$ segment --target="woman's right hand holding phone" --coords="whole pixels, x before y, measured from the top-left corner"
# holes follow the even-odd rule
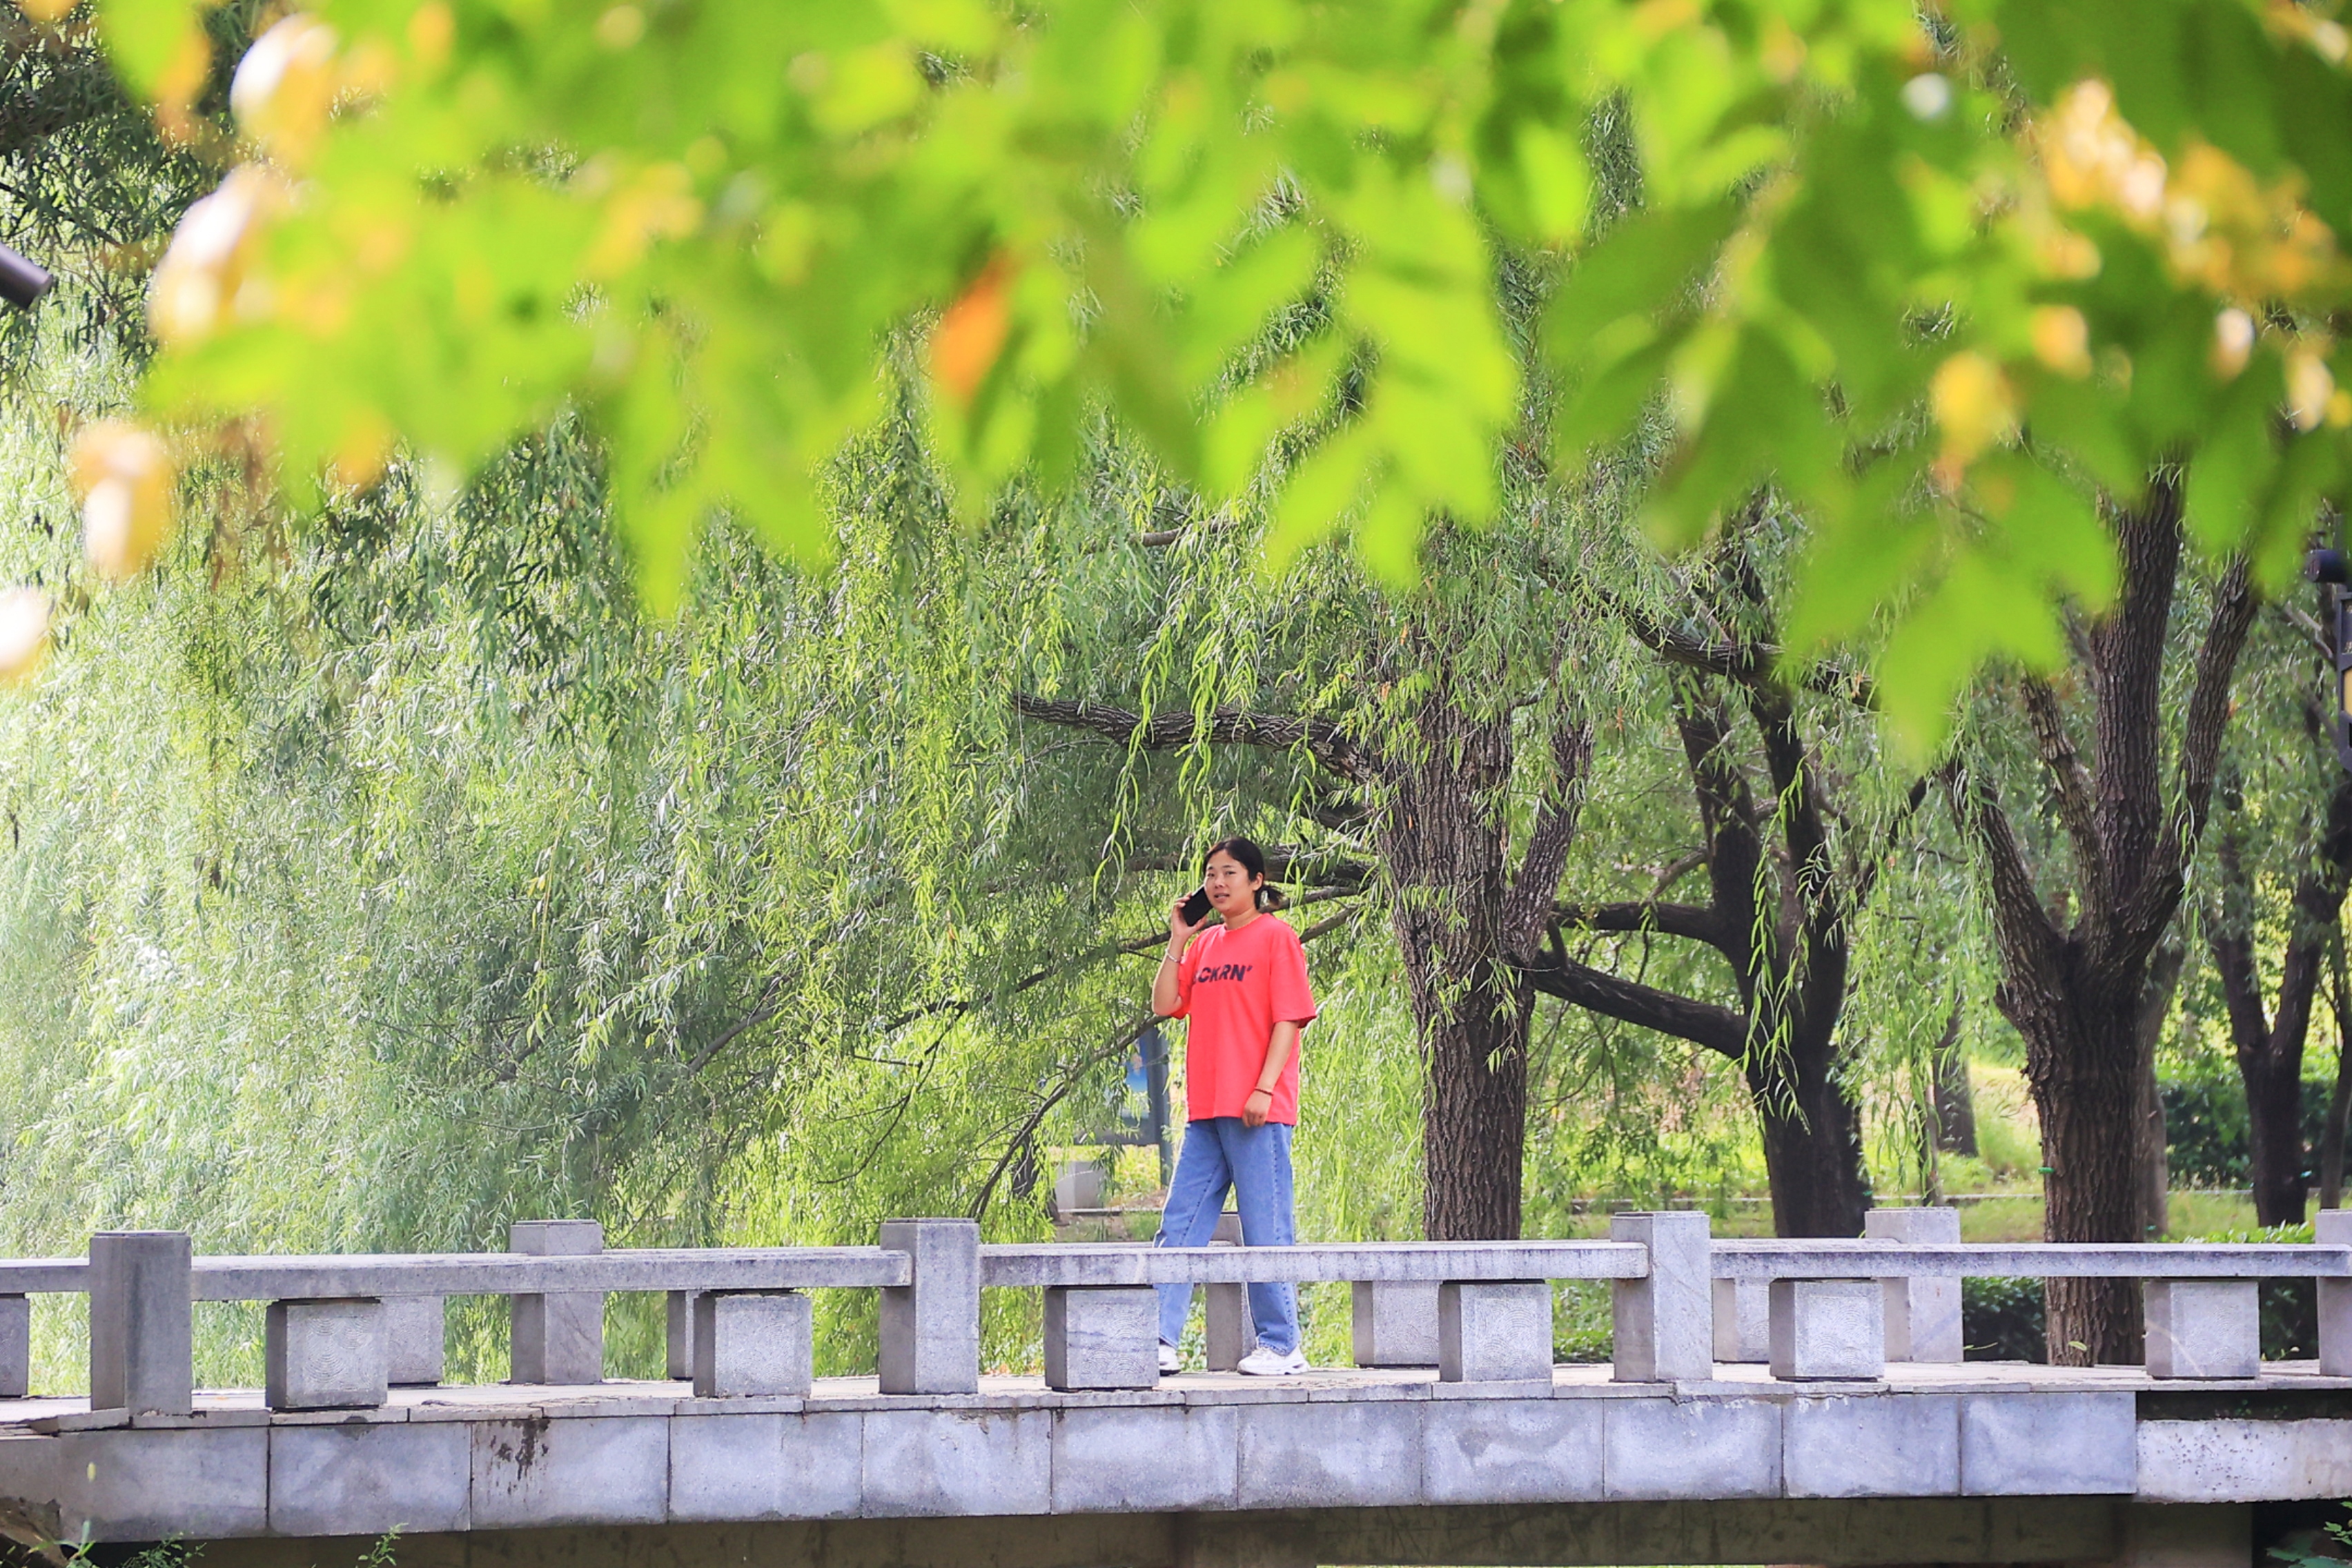
[[[1184,895],[1172,900],[1169,911],[1169,931],[1171,942],[1179,946],[1194,935],[1209,922],[1210,916],[1204,916],[1199,923],[1188,922],[1183,912],[1191,895]]]

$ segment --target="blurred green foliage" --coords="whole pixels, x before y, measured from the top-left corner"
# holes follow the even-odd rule
[[[1529,441],[1568,462],[1642,426],[1661,458],[1643,511],[1657,539],[1687,545],[1769,484],[1818,530],[1787,627],[1793,658],[1889,618],[1878,692],[1915,752],[1939,740],[1952,697],[1987,658],[2059,662],[2061,599],[2099,607],[2116,581],[2101,508],[2131,503],[2153,469],[2185,466],[2193,531],[2210,552],[2251,552],[2273,585],[2292,572],[2321,502],[2342,495],[2351,405],[2331,324],[2347,301],[2352,89],[2330,9],[2232,0],[1199,0],[1139,8],[1116,1],[847,0],[815,7],[740,0],[325,0],[271,28],[238,68],[239,167],[184,222],[159,276],[149,406],[168,420],[263,412],[271,450],[295,488],[369,484],[398,447],[463,474],[570,407],[607,442],[614,509],[656,601],[676,602],[696,533],[722,513],[805,555],[826,550],[816,474],[877,413],[889,354],[920,354],[960,510],[972,517],[1018,475],[1061,484],[1106,406],[1213,508],[1259,487],[1278,493],[1266,547],[1276,562],[1336,529],[1397,582],[1430,520],[1483,523],[1498,507],[1497,444]],[[123,76],[181,126],[207,73],[204,0],[91,0]],[[1531,377],[1512,353],[1493,282],[1512,254],[1563,260]],[[1314,300],[1317,330],[1268,349],[1266,329]],[[1312,443],[1268,447],[1304,420]]]

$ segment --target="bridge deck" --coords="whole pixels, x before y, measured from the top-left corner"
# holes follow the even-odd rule
[[[1191,1373],[1135,1393],[1053,1393],[1035,1377],[992,1376],[971,1395],[881,1395],[873,1378],[825,1379],[805,1398],[699,1400],[680,1382],[403,1389],[381,1409],[272,1414],[255,1392],[205,1393],[184,1417],[89,1411],[82,1398],[0,1403],[0,1498],[52,1507],[56,1534],[116,1540],[341,1535],[689,1522],[1024,1516],[1830,1499],[2088,1498],[2210,1503],[2352,1495],[2352,1379],[2322,1377],[2312,1363],[2272,1363],[2257,1380],[2155,1381],[2135,1367],[1893,1363],[1876,1384],[1776,1383],[1761,1366],[1722,1365],[1708,1382],[1648,1385],[1612,1382],[1608,1366],[1563,1366],[1529,1384],[1444,1384],[1424,1371],[1330,1370],[1277,1381]]]
[[[1268,1380],[1233,1373],[1192,1373],[1163,1377],[1155,1391],[1055,1392],[1034,1374],[983,1374],[975,1395],[884,1395],[873,1375],[819,1378],[807,1396],[698,1400],[684,1380],[614,1380],[583,1385],[487,1384],[394,1388],[386,1406],[364,1410],[270,1413],[259,1390],[199,1390],[194,1416],[94,1415],[83,1395],[0,1400],[0,1431],[42,1435],[118,1426],[147,1428],[236,1424],[314,1425],[586,1415],[642,1416],[942,1409],[971,1410],[1504,1398],[1680,1398],[1791,1400],[1910,1394],[2125,1393],[2149,1395],[2341,1394],[2347,1415],[2352,1414],[2352,1378],[2325,1376],[2315,1361],[2265,1363],[2258,1379],[2154,1379],[2138,1366],[2057,1367],[2029,1362],[1888,1363],[1884,1379],[1869,1382],[1779,1382],[1760,1364],[1717,1363],[1713,1380],[1664,1384],[1615,1382],[1607,1363],[1556,1365],[1549,1383],[1444,1384],[1433,1369],[1316,1368],[1299,1376]]]

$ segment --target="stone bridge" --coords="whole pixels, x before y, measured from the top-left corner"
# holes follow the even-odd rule
[[[2323,1214],[2315,1246],[1962,1246],[1951,1210],[1883,1210],[1862,1241],[1714,1241],[1698,1214],[1618,1215],[1609,1241],[1171,1249],[1106,1246],[985,1247],[967,1221],[892,1221],[875,1247],[607,1251],[589,1222],[520,1223],[503,1255],[194,1258],[183,1233],[101,1233],[85,1258],[0,1263],[0,1528],[24,1544],[203,1540],[211,1564],[336,1564],[397,1528],[403,1565],[453,1563],[1065,1564],[2132,1563],[2149,1568],[2246,1568],[2268,1538],[2352,1492],[2352,1215]],[[2147,1365],[2075,1369],[1960,1360],[1959,1278],[2110,1276],[2145,1282]],[[1211,1367],[1229,1369],[1244,1349],[1243,1281],[1351,1282],[1356,1366],[1280,1380],[1156,1373],[1152,1284],[1185,1281],[1209,1289]],[[267,1302],[264,1390],[193,1388],[192,1303]],[[91,1366],[87,1395],[37,1396],[27,1386],[30,1293],[87,1297]],[[481,1388],[442,1384],[443,1301],[482,1293],[510,1300],[511,1381]],[[876,1374],[814,1379],[809,1289],[880,1292]],[[630,1290],[668,1295],[670,1381],[604,1379],[604,1298]],[[978,1312],[983,1289],[1044,1290],[1043,1378],[981,1375]],[[1608,1279],[1615,1298],[1612,1363],[1552,1364],[1553,1281]],[[2258,1283],[2319,1280],[2320,1359],[2265,1365],[2259,1355]]]

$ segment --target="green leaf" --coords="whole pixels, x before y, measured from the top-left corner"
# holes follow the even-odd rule
[[[1994,654],[2008,653],[2032,669],[2049,670],[2064,659],[2064,638],[2055,610],[2036,583],[2011,573],[1980,551],[1965,551],[1946,575],[1900,623],[1877,663],[1878,695],[1898,752],[1909,766],[1924,766],[1933,759],[1948,731],[1953,702],[1980,664]]]
[[[2101,613],[2113,604],[2121,581],[2114,535],[2101,521],[2092,498],[2023,453],[2014,453],[1979,465],[1970,480],[1972,491],[1986,501],[1986,510],[2003,525],[2001,536],[2011,557],[2058,592],[2073,595],[2092,614]]]
[[[100,31],[110,56],[128,84],[139,97],[153,99],[165,73],[194,35],[201,44],[200,16],[211,7],[201,0],[105,0],[97,12]]]
[[[2267,352],[2257,354],[2230,388],[2214,425],[2189,461],[2183,498],[2189,533],[2207,552],[2220,557],[2236,551],[2253,535],[2267,499],[2278,455],[2271,429],[2284,392],[2275,356]]]
[[[1743,204],[1727,197],[1697,207],[1662,209],[1625,222],[1575,265],[1546,315],[1543,338],[1551,356],[1565,366],[1582,363],[1591,342],[1622,319],[1656,315],[1678,297],[1702,266],[1709,262],[1739,221]]]
[[[1580,149],[1571,138],[1547,125],[1529,121],[1519,127],[1517,137],[1517,163],[1527,194],[1530,226],[1537,238],[1556,245],[1571,244],[1581,237],[1588,219],[1591,198],[1591,172]]]

